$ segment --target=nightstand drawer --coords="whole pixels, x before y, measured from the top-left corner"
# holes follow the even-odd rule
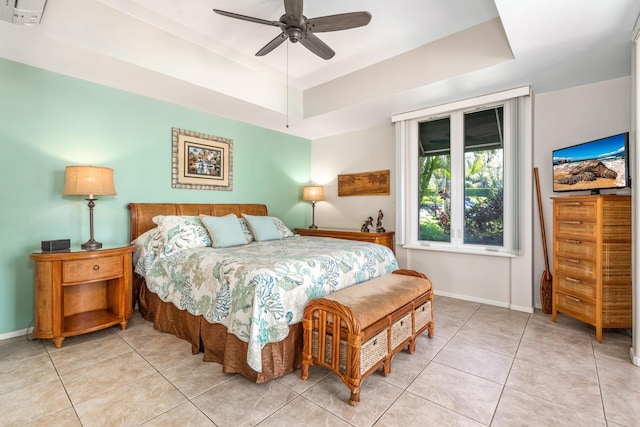
[[[556,260],[557,265],[553,267],[561,274],[565,273],[572,276],[576,276],[586,278],[596,279],[595,262],[584,260],[578,258],[558,257]]]
[[[588,299],[591,301],[595,301],[596,297],[596,286],[594,281],[581,279],[559,272],[557,280],[558,291],[564,292],[578,297]]]
[[[113,256],[109,257],[103,257],[92,259],[68,261],[64,261],[63,266],[63,274],[62,279],[63,283],[76,282],[82,281],[85,282],[122,276],[123,272],[123,264],[121,256]]]

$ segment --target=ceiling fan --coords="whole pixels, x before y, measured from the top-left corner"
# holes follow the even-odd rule
[[[294,43],[299,42],[313,53],[326,60],[331,58],[336,54],[329,46],[313,33],[336,31],[359,27],[367,25],[371,19],[371,14],[365,11],[337,14],[309,19],[303,15],[303,0],[284,0],[285,14],[277,21],[272,21],[220,10],[212,9],[217,13],[229,17],[266,25],[279,27],[282,32],[257,52],[255,56],[263,56],[272,51],[287,39]]]

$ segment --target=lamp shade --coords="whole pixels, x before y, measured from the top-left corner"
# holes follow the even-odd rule
[[[116,190],[114,184],[113,173],[113,169],[105,167],[85,166],[67,166],[65,172],[65,183],[62,195],[75,195],[88,196],[93,199],[93,196],[107,196],[116,195]]]
[[[320,201],[324,200],[324,186],[305,186],[303,192],[303,200],[308,201]]]

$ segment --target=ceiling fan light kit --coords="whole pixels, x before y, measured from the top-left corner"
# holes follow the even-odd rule
[[[316,55],[326,60],[331,58],[336,54],[329,46],[313,33],[337,31],[365,26],[371,21],[371,13],[364,11],[331,15],[309,19],[303,15],[303,0],[284,0],[285,14],[277,21],[271,21],[216,9],[212,11],[224,16],[260,24],[279,27],[282,32],[257,52],[255,56],[264,56],[288,39],[293,43],[299,42]]]

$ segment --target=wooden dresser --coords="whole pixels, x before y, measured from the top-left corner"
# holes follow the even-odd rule
[[[553,198],[553,263],[552,320],[557,322],[557,313],[560,312],[595,326],[597,342],[602,342],[602,328],[628,328],[632,327],[631,224],[631,197],[614,195],[595,195],[591,196],[570,196]]]
[[[361,232],[340,230],[318,229],[314,229],[296,228],[294,231],[298,234],[305,236],[328,237],[339,238],[343,239],[376,243],[388,247],[395,252],[394,241],[394,237],[395,233],[393,231],[380,233],[372,232]]]

